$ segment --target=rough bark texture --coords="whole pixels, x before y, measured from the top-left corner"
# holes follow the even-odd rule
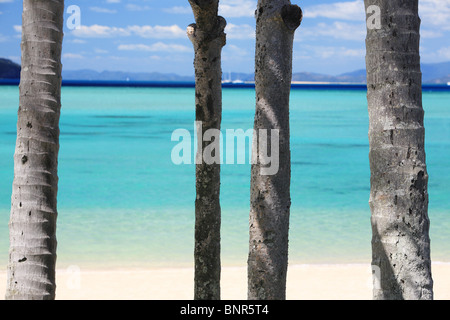
[[[202,121],[202,127],[197,127],[197,138],[201,141],[204,133],[209,129],[216,129],[220,130],[222,113],[222,94],[221,81],[222,77],[221,62],[221,52],[226,40],[224,29],[226,25],[225,19],[218,15],[218,1],[198,0],[190,0],[196,22],[188,27],[187,33],[194,46],[195,58],[194,62],[196,85],[195,93],[196,97],[196,121]],[[221,273],[220,244],[221,211],[220,202],[220,163],[206,164],[202,156],[202,151],[212,142],[201,142],[197,153],[196,178],[195,223],[195,285],[194,300],[220,300],[220,277]]]
[[[292,59],[294,32],[301,22],[302,16],[301,9],[295,5],[291,5],[289,0],[259,0],[256,15],[256,48],[255,71],[256,93],[256,109],[254,127],[256,134],[261,129],[268,129],[268,150],[271,150],[270,129],[279,129],[279,171],[273,175],[262,175],[261,152],[265,151],[258,147],[258,143],[253,143],[253,156],[257,158],[252,160],[251,182],[250,232],[248,266],[248,300],[285,300],[286,281],[288,257],[288,240],[290,205],[290,182],[289,99],[292,75]]]
[[[61,54],[63,31],[64,0],[23,0],[22,65],[20,85],[20,104],[18,113],[17,138],[14,160],[14,175],[10,224],[10,245],[6,299],[44,299],[55,299],[56,228],[57,208],[57,187],[58,181],[57,170],[59,143],[60,94],[61,84]]]
[[[422,96],[419,48],[419,36],[420,23],[417,0],[365,0],[366,8],[371,5],[379,6],[381,10],[381,29],[368,29],[366,42],[367,50],[366,62],[367,66],[368,104],[370,123],[369,133],[370,147],[371,186],[370,205],[372,213],[372,264],[379,268],[379,278],[373,292],[375,299],[433,299],[430,253],[427,183],[428,179],[425,154],[424,112],[422,106]]]

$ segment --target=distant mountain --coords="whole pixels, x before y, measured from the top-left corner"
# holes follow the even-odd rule
[[[117,71],[107,71],[99,72],[87,69],[85,70],[77,70],[73,71],[67,70],[63,70],[62,74],[63,80],[106,81],[154,81],[177,82],[194,82],[194,76],[182,76],[175,74],[166,74],[154,72],[147,73],[141,72],[137,73]],[[291,79],[296,82],[329,82],[334,83],[338,82],[343,83],[366,83],[366,73],[365,69],[361,69],[355,71],[334,76],[330,75],[306,72],[294,73]],[[442,62],[444,63],[422,64],[423,84],[445,84],[450,82],[450,62]],[[20,65],[6,59],[0,58],[0,79],[18,79],[20,76]],[[223,72],[223,81],[240,81],[249,82],[254,81],[254,74],[227,72]]]
[[[365,83],[366,79],[366,74],[365,69],[360,70],[335,76],[332,76],[323,74],[309,73],[305,72],[299,73],[293,73],[293,81],[304,82],[330,82],[337,83],[335,82],[346,83]]]
[[[429,64],[423,63],[421,66],[422,76],[424,84],[446,84],[450,82],[450,62],[445,62],[441,63],[437,63]],[[366,82],[366,69],[362,69],[353,72],[344,74],[337,78],[344,79],[349,80],[343,82]]]
[[[300,73],[294,73],[292,76],[292,81],[299,82],[340,82],[339,78],[335,76],[306,72],[302,72]],[[237,73],[231,72],[233,73],[224,73],[222,79],[225,81],[233,82],[234,81],[240,81],[249,82],[254,81],[254,73],[249,74],[245,73]]]
[[[293,74],[293,81],[312,81],[335,82],[358,83],[366,83],[366,69],[361,69],[352,72],[346,73],[336,76],[319,75],[315,74],[303,73],[299,73]],[[450,62],[442,62],[444,63],[425,64],[427,63],[422,64],[421,67],[423,78],[423,84],[446,84],[450,82]]]
[[[337,77],[339,82],[343,82],[360,83],[366,83],[366,69],[361,69],[351,72],[342,74],[338,76]]]
[[[444,63],[426,64],[422,64],[421,68],[423,76],[423,83],[444,84],[450,82],[450,62],[442,62]]]
[[[335,76],[323,74],[304,72],[294,73],[291,79],[295,82],[329,82],[334,83],[338,82],[343,83],[366,83],[366,69],[361,69],[351,72],[345,73]],[[445,63],[423,64],[421,66],[423,77],[423,84],[445,84],[450,82],[450,62],[443,62]],[[223,75],[224,80],[229,80],[233,81],[237,80],[248,81],[253,81],[253,74],[232,73]]]
[[[422,75],[424,84],[446,84],[450,82],[450,62],[445,62],[441,63],[437,63],[429,64],[423,63],[421,66]],[[347,82],[362,83],[366,83],[366,69],[361,69],[356,71],[348,73],[343,74],[336,77],[339,82]]]
[[[100,81],[174,81],[179,82],[194,81],[194,76],[181,76],[174,74],[164,74],[155,72],[149,73],[136,73],[116,71],[107,71],[99,72],[91,70],[87,70],[67,71],[63,70],[62,75],[63,80],[84,80],[91,81],[95,80]]]
[[[337,82],[336,77],[328,75],[314,73],[306,72],[302,72],[300,73],[293,73],[292,80],[292,81],[296,82],[300,82],[304,81],[305,82]]]
[[[450,73],[449,75],[438,79],[434,79],[431,81],[427,83],[440,84],[446,84],[450,83]]]
[[[20,73],[21,69],[20,65],[15,63],[10,60],[2,58],[0,58],[0,79],[16,79],[20,78]]]
[[[254,75],[252,72],[251,74],[243,73],[230,72],[226,73],[224,72],[222,76],[222,79],[225,81],[234,81],[238,80],[246,82],[249,82],[254,81]]]

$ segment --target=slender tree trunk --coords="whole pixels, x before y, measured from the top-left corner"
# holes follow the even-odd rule
[[[10,225],[10,245],[6,299],[27,299],[46,300],[55,298],[56,229],[57,207],[57,168],[59,144],[60,93],[61,85],[61,51],[62,47],[64,0],[23,0],[22,46],[22,64],[20,86],[20,103],[18,115],[17,138],[14,160],[14,176]]]
[[[381,11],[381,28],[369,28],[366,41],[367,51],[366,62],[367,66],[368,106],[370,121],[369,135],[370,145],[371,186],[370,205],[372,213],[372,263],[375,273],[374,299],[433,299],[431,270],[427,187],[428,179],[425,151],[424,112],[422,106],[422,78],[420,66],[419,44],[420,19],[418,15],[418,0],[365,0],[366,9],[371,15],[371,6],[377,6]]]
[[[290,205],[290,148],[289,117],[289,99],[292,76],[292,59],[294,32],[301,23],[302,13],[299,7],[291,4],[289,0],[259,0],[257,5],[255,74],[256,90],[256,108],[254,128],[259,140],[254,139],[251,178],[250,232],[248,266],[248,300],[285,300],[286,281],[288,257],[288,240]],[[272,150],[272,161],[278,161],[279,165],[273,172],[266,167],[264,158],[268,157],[267,150]],[[261,129],[267,130],[267,136],[261,136]],[[263,147],[267,138],[267,148]]]
[[[195,59],[194,63],[196,84],[195,94],[197,130],[198,147],[196,159],[196,189],[195,212],[195,286],[194,299],[199,300],[220,300],[220,278],[221,274],[220,245],[221,212],[220,201],[220,160],[213,163],[204,160],[203,152],[216,143],[217,148],[213,148],[215,153],[215,158],[220,159],[218,141],[213,139],[209,142],[203,140],[204,133],[210,129],[220,130],[222,113],[222,93],[221,82],[222,78],[221,61],[221,52],[226,40],[224,29],[226,25],[226,20],[218,15],[218,0],[189,0],[195,17],[196,24],[191,24],[188,28],[188,35],[193,44],[195,52]]]

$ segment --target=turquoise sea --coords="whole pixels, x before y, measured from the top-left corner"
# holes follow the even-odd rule
[[[171,160],[171,150],[178,143],[171,141],[172,132],[177,129],[194,130],[194,88],[63,87],[59,167],[58,220],[58,266],[126,267],[135,266],[172,267],[193,265],[195,177],[195,165],[175,165]],[[365,90],[297,89],[291,91],[292,203],[290,233],[290,263],[370,263],[371,232],[369,207],[368,116]],[[423,97],[426,119],[426,141],[429,181],[432,257],[434,261],[450,261],[450,91],[425,91]],[[246,265],[248,245],[248,222],[250,187],[250,164],[227,164],[222,166],[222,265]],[[19,92],[17,86],[0,86],[0,263],[6,268],[9,242],[8,225],[13,175],[13,161]],[[254,114],[254,88],[226,88],[223,92],[223,129],[252,129]]]

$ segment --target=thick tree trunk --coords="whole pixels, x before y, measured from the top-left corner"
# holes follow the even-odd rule
[[[418,14],[418,0],[365,0],[366,9],[373,5],[380,7],[381,17],[381,28],[369,28],[366,41],[367,51],[366,62],[367,66],[368,106],[370,121],[369,135],[370,145],[371,186],[370,205],[372,213],[372,263],[374,267],[376,278],[373,294],[375,299],[433,299],[431,270],[427,187],[428,181],[425,152],[424,112],[422,106],[422,77],[420,67],[419,43],[420,20]]]
[[[290,160],[289,99],[292,76],[292,59],[294,32],[301,23],[302,13],[299,7],[291,4],[289,0],[259,0],[257,5],[255,74],[256,90],[256,109],[254,127],[255,133],[259,137],[258,142],[254,138],[251,177],[250,233],[248,265],[248,300],[285,300],[286,281],[288,257],[288,240],[290,205]],[[278,165],[273,172],[266,165],[267,150],[272,150],[271,159],[278,161]],[[265,137],[261,136],[261,129],[267,130],[267,148],[262,146],[266,143]],[[279,148],[273,145],[279,143]]]
[[[193,44],[195,52],[195,59],[194,63],[196,84],[195,92],[197,131],[197,137],[199,141],[196,159],[196,189],[195,212],[195,286],[194,299],[199,300],[220,300],[220,278],[221,274],[220,245],[221,212],[220,201],[220,161],[215,163],[205,162],[202,152],[217,141],[203,141],[203,135],[207,130],[212,129],[220,130],[222,113],[222,93],[221,82],[222,78],[221,63],[221,52],[226,40],[224,29],[226,25],[225,19],[218,15],[218,0],[190,0],[196,22],[188,27],[188,35]],[[215,159],[220,159],[219,148],[215,148]]]
[[[6,299],[55,299],[56,229],[57,207],[57,168],[59,144],[60,93],[61,85],[61,51],[62,47],[64,0],[23,0],[22,48],[22,67],[20,85],[20,103],[18,115],[17,138],[14,160],[14,176],[10,225],[10,247]]]

